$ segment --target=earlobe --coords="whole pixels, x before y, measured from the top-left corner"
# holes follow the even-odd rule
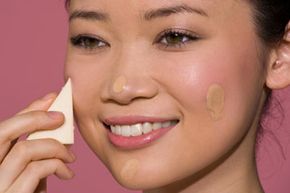
[[[267,76],[266,81],[267,86],[271,89],[281,89],[286,87],[290,85],[290,22],[286,28],[285,33],[285,34],[282,41],[279,44],[275,50],[274,59],[272,59],[273,63],[272,61],[268,66]]]

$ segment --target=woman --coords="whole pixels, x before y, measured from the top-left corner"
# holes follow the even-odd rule
[[[125,1],[109,0],[73,0],[67,3],[69,15],[69,37],[65,73],[66,78],[70,77],[73,85],[75,116],[82,135],[91,148],[107,167],[120,184],[131,189],[142,189],[145,193],[164,192],[195,192],[244,193],[249,192],[262,193],[263,189],[260,184],[256,169],[254,148],[261,114],[273,89],[284,88],[290,84],[290,10],[288,1],[247,1],[243,0],[207,1],[184,0],[180,1],[141,1],[129,0]],[[65,163],[74,161],[74,156],[61,144],[53,140],[15,141],[19,136],[38,130],[53,129],[64,123],[63,116],[55,112],[45,112],[55,97],[51,94],[35,102],[18,114],[0,124],[1,147],[0,192],[34,192],[40,180],[51,174],[67,179],[72,177],[73,173],[66,167]],[[37,191],[41,191],[43,186],[39,186]]]

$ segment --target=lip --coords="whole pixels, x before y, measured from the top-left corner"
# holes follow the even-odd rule
[[[178,123],[176,125],[158,129],[146,134],[144,134],[140,136],[132,136],[128,137],[117,135],[113,133],[112,133],[110,129],[107,129],[107,135],[110,142],[117,147],[121,148],[122,149],[136,149],[145,147],[156,141],[166,134],[169,131],[176,126]],[[151,123],[158,122],[163,122],[175,120],[179,120],[176,118],[158,118],[154,117],[136,116],[129,116],[125,117],[113,117],[107,118],[104,120],[104,124],[107,125],[133,125],[133,124],[149,122]]]

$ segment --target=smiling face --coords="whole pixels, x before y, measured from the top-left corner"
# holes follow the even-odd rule
[[[114,176],[122,185],[132,188],[145,189],[156,188],[193,175],[217,161],[236,146],[250,130],[255,130],[254,119],[258,116],[262,101],[262,95],[265,78],[259,51],[261,46],[255,31],[250,5],[244,1],[224,0],[226,1],[180,0],[157,1],[153,0],[140,1],[132,0],[121,1],[117,0],[73,0],[69,6],[70,20],[69,41],[66,64],[66,76],[72,78],[75,113],[80,130],[84,138],[93,150],[110,170]],[[237,154],[242,160],[247,158],[253,150],[254,135],[252,135],[245,146],[249,147],[245,152]]]

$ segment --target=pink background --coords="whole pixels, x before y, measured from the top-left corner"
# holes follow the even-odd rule
[[[58,91],[63,84],[63,67],[65,52],[65,47],[67,36],[67,20],[66,13],[64,9],[63,0],[11,0],[7,1],[1,0],[0,3],[0,89],[0,120],[7,118],[23,108],[32,101],[52,91]],[[268,125],[271,125],[271,129],[266,130],[259,146],[258,161],[259,170],[264,187],[267,193],[290,193],[290,151],[289,147],[290,131],[290,104],[289,100],[290,92],[289,88],[275,94],[279,99],[284,111],[282,114],[276,108]],[[75,163],[71,165],[76,174],[75,179],[68,181],[61,181],[54,177],[49,177],[49,192],[58,193],[64,192],[77,193],[85,192],[90,193],[98,192],[123,193],[129,192],[118,185],[107,170],[91,152],[77,133],[77,138],[76,143],[73,147],[73,151],[77,154],[78,159]],[[283,113],[285,117],[281,125],[279,124]]]

